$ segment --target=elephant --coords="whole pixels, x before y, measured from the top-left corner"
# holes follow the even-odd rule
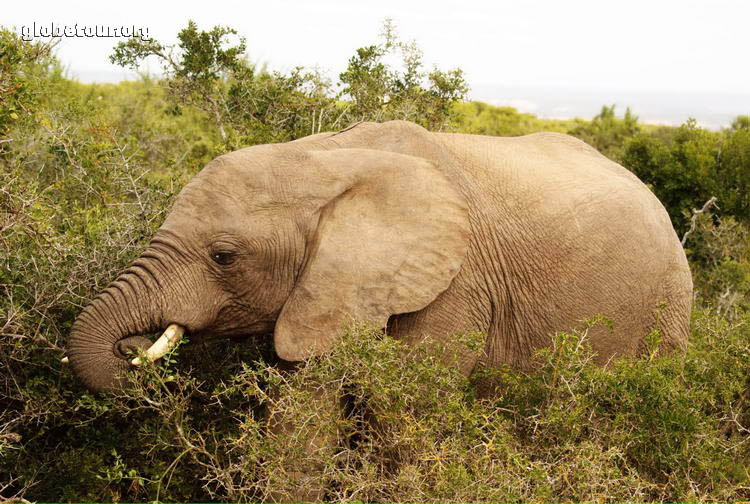
[[[575,328],[582,319],[602,313],[613,321],[612,328],[594,327],[589,334],[596,361],[604,364],[617,355],[637,355],[647,351],[646,336],[656,328],[660,333],[660,352],[686,348],[692,297],[692,280],[685,254],[664,206],[636,176],[577,138],[553,132],[506,138],[429,131],[407,121],[381,123],[359,123],[337,132],[320,133],[286,143],[253,146],[219,156],[205,166],[179,193],[168,216],[141,255],[82,310],[71,328],[67,352],[74,373],[92,391],[114,390],[123,385],[125,372],[140,361],[132,361],[132,350],[152,347],[144,334],[172,327],[146,356],[157,360],[184,330],[193,342],[221,338],[268,335],[281,362],[296,363],[332,351],[342,328],[352,319],[367,321],[408,344],[449,341],[452,335],[483,331],[487,336],[484,348],[462,350],[451,364],[467,374],[480,365],[532,369],[534,352],[550,344],[550,334]]]

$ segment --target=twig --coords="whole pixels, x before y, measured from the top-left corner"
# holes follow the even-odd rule
[[[700,210],[693,209],[693,214],[691,220],[691,224],[690,229],[682,237],[681,244],[684,248],[688,235],[691,234],[695,230],[696,224],[697,215],[703,213],[708,210],[709,207],[713,205],[718,209],[719,208],[716,204],[717,198],[712,196],[703,206]]]

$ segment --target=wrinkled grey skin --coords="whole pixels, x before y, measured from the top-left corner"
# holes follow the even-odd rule
[[[454,364],[467,374],[480,362],[526,368],[533,351],[549,343],[548,334],[578,326],[581,319],[602,313],[614,321],[614,331],[596,327],[589,335],[599,363],[619,354],[636,354],[644,350],[644,338],[654,327],[661,330],[662,350],[685,347],[693,287],[685,255],[663,206],[635,176],[579,140],[551,132],[511,138],[431,133],[413,124],[398,121],[382,124],[364,123],[337,133],[325,133],[284,144],[255,146],[221,156],[207,165],[181,192],[172,211],[143,254],[84,309],[73,325],[67,352],[76,375],[93,391],[117,387],[119,375],[128,368],[127,349],[150,344],[138,335],[163,329],[172,322],[185,326],[192,339],[272,333],[278,357],[291,362],[327,352],[335,343],[338,329],[352,317],[388,327],[391,336],[413,342],[427,336],[443,341],[453,334],[481,330],[489,335],[484,352],[466,352]]]

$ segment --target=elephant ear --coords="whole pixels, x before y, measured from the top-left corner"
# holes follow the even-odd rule
[[[447,288],[461,267],[468,247],[469,226],[466,200],[453,184],[433,165],[424,159],[395,153],[363,149],[338,149],[308,152],[312,167],[305,191],[315,200],[317,226],[308,245],[307,260],[292,292],[284,306],[276,323],[274,340],[277,353],[282,359],[296,361],[327,352],[331,349],[342,327],[352,320],[364,320],[384,328],[390,315],[416,311],[425,307]]]

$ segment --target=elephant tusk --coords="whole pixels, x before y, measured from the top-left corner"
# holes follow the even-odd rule
[[[66,357],[63,357],[60,362],[65,365],[69,364],[69,359],[66,355]]]
[[[132,365],[137,366],[142,365],[144,360],[148,360],[150,362],[154,362],[163,356],[180,341],[185,331],[184,327],[177,324],[170,324],[157,341],[146,351],[144,359],[139,357],[134,358],[131,362]]]

